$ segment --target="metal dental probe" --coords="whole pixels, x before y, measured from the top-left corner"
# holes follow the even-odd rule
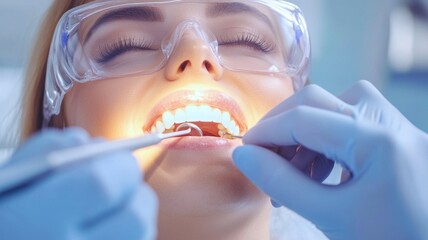
[[[244,137],[239,135],[233,135],[228,133],[224,133],[226,134],[222,135],[222,137],[230,138],[234,139],[232,138],[241,139]]]
[[[164,139],[186,135],[191,132],[191,127],[185,130],[168,133],[160,133],[150,134],[138,137],[105,142],[98,142],[60,150],[49,153],[46,157],[38,158],[22,163],[2,168],[0,168],[0,193],[2,193],[20,186],[44,174],[69,164],[75,163],[94,156],[120,150],[134,150],[157,144]]]
[[[191,128],[197,131],[197,133],[201,136],[203,136],[203,132],[200,127],[199,128],[196,124],[190,123],[182,123],[184,124],[180,124],[176,129],[176,131],[178,131],[184,128]],[[242,139],[243,137],[244,136],[235,135],[228,133],[224,131],[220,131],[219,134],[220,137],[228,138],[232,139],[233,138]]]
[[[237,135],[233,135],[233,134],[222,131],[219,132],[220,137],[229,138],[234,139],[232,138],[242,139],[243,137],[244,136]]]

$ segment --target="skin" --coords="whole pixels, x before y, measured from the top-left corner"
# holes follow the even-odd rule
[[[254,126],[259,119],[280,102],[294,93],[291,78],[229,71],[223,68],[206,43],[196,36],[190,34],[183,38],[163,68],[151,74],[108,79],[75,85],[67,94],[64,100],[64,113],[67,125],[84,127],[94,138],[99,136],[109,139],[123,138],[141,135],[143,126],[147,123],[147,117],[154,106],[166,96],[180,90],[216,90],[233,98],[242,110],[248,128]],[[236,168],[232,162],[231,155],[233,148],[242,143],[235,140],[226,147],[203,149],[172,149],[159,145],[138,151],[134,154],[141,163],[161,158],[160,167],[149,177],[148,182],[158,195],[160,206],[158,228],[158,239],[269,239],[269,231],[270,203],[269,198],[252,185]]]

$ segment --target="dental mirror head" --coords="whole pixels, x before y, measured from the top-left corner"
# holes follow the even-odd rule
[[[196,124],[190,123],[183,123],[178,126],[177,127],[175,131],[178,131],[187,129],[191,129],[190,133],[188,134],[191,136],[203,136],[203,132],[202,131]]]
[[[179,131],[187,129],[189,129],[191,130],[189,134],[191,136],[198,136],[198,135],[202,137],[203,135],[204,137],[203,132],[200,127],[199,128],[196,124],[190,123],[181,123],[175,130],[176,132]],[[219,131],[219,136],[222,138],[232,139],[239,138],[237,139],[242,139],[242,136],[234,135],[224,131]]]

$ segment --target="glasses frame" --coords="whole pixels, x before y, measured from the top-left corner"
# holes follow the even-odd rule
[[[106,77],[98,77],[94,74],[90,76],[86,76],[82,79],[77,78],[77,74],[73,70],[71,64],[67,58],[67,45],[70,36],[78,30],[81,22],[91,16],[100,12],[117,8],[124,6],[141,5],[159,5],[184,2],[187,3],[219,3],[236,2],[232,0],[203,1],[185,0],[167,0],[142,2],[137,0],[97,0],[71,9],[64,14],[59,21],[55,30],[50,49],[47,66],[43,107],[44,118],[43,125],[47,127],[52,116],[60,113],[62,101],[65,95],[73,86],[75,82],[85,82],[98,80]],[[257,74],[264,74],[284,76],[292,77],[295,90],[302,88],[306,82],[308,65],[310,61],[310,40],[306,22],[300,9],[295,5],[283,0],[244,0],[238,2],[261,4],[268,7],[275,12],[285,17],[285,12],[292,13],[293,19],[286,19],[293,22],[293,29],[299,36],[298,42],[304,50],[301,62],[286,72],[280,71],[251,70],[229,69],[233,71]],[[127,76],[124,73],[123,77]]]

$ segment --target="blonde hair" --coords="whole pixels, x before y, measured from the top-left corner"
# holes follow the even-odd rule
[[[21,140],[24,140],[42,128],[43,120],[43,103],[45,80],[47,62],[51,41],[58,21],[65,12],[70,9],[91,1],[89,0],[55,0],[48,10],[40,26],[33,50],[29,60],[27,69],[25,74],[24,81],[23,97],[22,101]],[[59,128],[64,126],[62,116],[57,116],[52,119],[50,126]]]

